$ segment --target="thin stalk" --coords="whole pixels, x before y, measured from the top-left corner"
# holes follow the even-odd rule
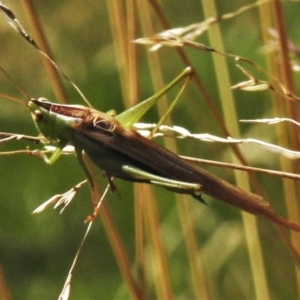
[[[291,92],[295,92],[294,84],[294,80],[290,64],[289,54],[287,46],[288,44],[282,5],[279,1],[272,1],[272,2],[261,7],[260,12],[264,41],[267,45],[269,38],[267,28],[274,28],[277,30],[279,38],[279,61],[278,58],[278,54],[270,53],[266,56],[270,73],[274,75],[282,81]],[[295,222],[300,222],[298,202],[299,190],[297,181],[293,181],[282,178],[282,180],[284,191],[284,198],[286,203],[288,218]],[[295,126],[290,126],[287,124],[280,124],[276,129],[279,144],[290,149],[299,149],[298,128]],[[285,116],[298,120],[296,103],[282,99],[283,98],[276,94],[272,94],[272,100],[274,115]],[[290,160],[284,157],[280,156],[279,159],[281,170],[291,173],[297,173],[298,166],[298,162]],[[299,252],[300,239],[299,234],[291,232],[292,246]],[[297,281],[298,295],[300,295],[300,273],[299,268],[295,266],[295,272]]]
[[[158,208],[156,201],[152,201],[156,198],[155,197],[152,186],[145,185],[142,187],[144,194],[144,214],[146,218],[146,228],[148,235],[148,239],[151,243],[151,260],[149,260],[150,266],[151,264],[155,288],[156,288],[157,299],[174,299],[173,291],[171,287],[170,272],[169,268],[168,263],[167,255],[161,229],[159,217]]]
[[[48,42],[44,33],[38,17],[30,0],[22,0],[22,5],[23,3],[24,8],[35,34],[36,40],[41,49],[50,57],[53,58]],[[42,61],[47,72],[54,91],[56,95],[58,102],[64,104],[68,103],[67,97],[61,78],[58,73],[54,66],[50,62],[50,61],[43,56]]]
[[[136,39],[136,30],[137,32],[136,23],[137,23],[136,16],[137,18],[135,0],[127,0],[126,5],[127,3],[127,38],[126,42],[127,54],[127,62],[128,66],[127,70],[127,74],[123,74],[127,77],[128,90],[128,94],[124,94],[124,100],[126,107],[131,107],[138,103],[139,99],[138,98],[138,74],[137,70],[138,68],[137,45],[130,42]]]
[[[107,233],[118,264],[123,277],[129,289],[129,294],[131,295],[131,299],[145,299],[145,295],[143,290],[139,286],[136,281],[133,277],[131,269],[132,269],[124,247],[119,234],[116,226],[113,219],[112,215],[106,202],[104,201],[101,207],[101,219]]]
[[[107,3],[108,10],[110,23],[110,27],[112,34],[114,46],[115,50],[118,69],[120,76],[119,76],[121,83],[121,88],[123,93],[124,99],[130,94],[129,89],[130,83],[128,80],[128,56],[129,58],[128,49],[129,49],[128,44],[129,40],[128,39],[128,32],[127,15],[123,13],[125,8],[122,2],[110,1],[108,0]],[[132,23],[130,27],[131,29]]]
[[[157,295],[164,295],[169,297],[161,299],[169,299],[173,298],[172,295],[171,280],[167,260],[166,250],[162,242],[156,242],[155,239],[151,239],[153,250],[154,258],[159,264],[156,269],[160,271],[159,275],[154,277],[155,281],[154,283],[156,288]],[[150,236],[154,236],[153,235],[159,227],[159,220],[157,215],[158,211],[157,204],[158,198],[157,200],[154,196],[151,200],[149,196],[148,201],[145,201],[144,205],[145,213],[149,213],[149,210],[154,210],[145,221],[146,221],[145,227],[147,228]],[[149,12],[149,8],[146,1],[136,1],[137,7],[139,14],[143,35],[147,36],[148,33],[154,33]],[[151,72],[154,88],[157,91],[161,89],[164,85],[162,77],[162,73],[160,69],[160,65],[158,57],[155,53],[149,59],[150,72]],[[163,95],[158,104],[158,111],[163,107],[163,111],[167,111],[167,106],[166,97]],[[152,187],[146,187],[149,189],[149,193],[153,194]]]
[[[110,25],[112,33],[119,74],[123,96],[123,100],[125,107],[129,107],[135,104],[138,98],[138,85],[136,47],[137,46],[129,42],[135,39],[136,29],[135,3],[131,0],[127,0],[125,5],[119,2],[111,1],[107,1],[107,3],[109,14]],[[136,254],[137,268],[139,276],[139,284],[144,287],[142,289],[145,294],[147,290],[145,285],[144,254],[144,234],[141,210],[139,198],[135,197],[135,213],[136,235]],[[136,193],[139,193],[139,187],[135,187]],[[126,7],[126,14],[124,14],[124,10]]]
[[[134,187],[135,211],[135,252],[136,266],[139,282],[146,296],[147,295],[149,288],[148,280],[146,264],[147,259],[146,258],[145,247],[147,238],[145,234],[146,230],[145,225],[145,214],[146,208],[145,210],[144,191],[143,186],[139,185]]]
[[[182,196],[178,205],[179,210],[180,208],[179,214],[181,225],[183,229],[183,234],[186,245],[190,273],[191,279],[191,285],[193,289],[195,299],[200,299],[204,300],[207,299],[211,299],[203,263],[202,262],[203,257],[200,249],[197,235],[196,235],[192,209],[190,207],[190,198]]]
[[[247,247],[250,259],[250,263],[254,282],[255,298],[260,299],[269,299],[269,292],[267,284],[266,274],[264,266],[256,219],[255,217],[244,212],[242,213]],[[225,58],[219,55],[213,55],[213,61],[215,66],[215,70],[220,97],[225,120],[226,126],[233,136],[240,136],[238,124],[238,118],[236,114],[234,99],[230,86],[231,86],[228,68]],[[219,25],[217,24],[208,31],[210,46],[219,51],[224,52],[222,37],[220,31]],[[246,173],[236,171],[234,172],[236,180],[238,186],[245,190],[250,190],[249,177]],[[201,1],[204,10],[204,14],[206,19],[210,17],[218,15],[214,1]],[[233,163],[237,162],[235,156],[232,156]]]
[[[202,267],[198,262],[199,252],[197,247],[197,243],[194,225],[189,224],[189,226],[181,222],[190,218],[190,212],[184,204],[183,197],[179,195],[175,195],[178,213],[180,215],[181,225],[185,233],[183,236],[185,242],[186,250],[188,254],[189,263],[191,280],[189,280],[191,293],[193,291],[194,295],[205,295],[207,290],[205,282],[201,280],[197,281],[203,273]],[[164,82],[162,76],[161,66],[158,55],[156,53],[152,53],[148,55],[150,71],[154,88],[154,90],[159,90],[164,86]],[[143,36],[151,36],[155,33],[150,17],[150,7],[146,1],[138,1],[139,7],[140,19],[143,20],[142,24]],[[165,96],[158,103],[158,110],[160,117],[164,116],[169,107]],[[174,152],[177,152],[176,142],[170,139],[164,141],[167,148]],[[172,122],[169,116],[165,122],[167,124]],[[163,13],[162,11],[163,18],[165,18]],[[188,247],[191,245],[195,247]],[[198,284],[195,284],[196,280]]]

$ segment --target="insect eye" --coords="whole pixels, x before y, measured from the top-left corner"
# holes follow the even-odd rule
[[[37,122],[41,122],[43,119],[43,115],[41,111],[37,110],[35,110],[33,114],[32,113],[34,121]]]

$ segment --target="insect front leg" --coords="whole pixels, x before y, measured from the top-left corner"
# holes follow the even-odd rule
[[[59,158],[63,151],[63,149],[59,147],[57,147],[49,158],[46,155],[44,159],[44,160],[46,163],[51,165],[55,163],[58,158]]]
[[[55,149],[49,157],[41,150],[34,150],[33,153],[34,154],[38,156],[43,159],[45,163],[49,165],[53,165],[61,155],[63,152],[63,148],[67,145],[64,143],[59,143],[56,147]]]

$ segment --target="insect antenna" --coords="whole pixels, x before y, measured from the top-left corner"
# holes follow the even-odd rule
[[[5,16],[5,18],[10,26],[15,30],[30,44],[42,54],[54,67],[63,78],[69,82],[90,108],[92,106],[83,93],[75,83],[62,71],[54,60],[40,48],[34,40],[25,30],[19,21],[11,10],[0,2],[0,10]]]
[[[13,84],[15,87],[23,96],[25,98],[29,101],[31,99],[26,93],[17,83],[4,69],[0,64],[0,69]],[[0,93],[0,96],[3,98],[5,98],[19,103],[27,107],[27,104],[23,101],[17,98],[7,95]]]

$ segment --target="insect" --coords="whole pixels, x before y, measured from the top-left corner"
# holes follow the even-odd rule
[[[177,155],[159,145],[132,129],[133,123],[157,100],[158,96],[154,99],[146,100],[141,103],[146,106],[142,109],[140,104],[129,111],[140,111],[139,116],[129,121],[127,111],[116,116],[96,110],[92,108],[78,105],[65,105],[55,104],[43,98],[31,99],[27,106],[32,115],[37,128],[43,136],[56,145],[56,149],[49,159],[44,159],[50,164],[54,163],[58,158],[67,144],[74,146],[78,159],[92,185],[92,178],[84,164],[81,153],[85,152],[96,166],[103,170],[108,178],[115,177],[134,182],[158,185],[176,193],[187,194],[198,200],[202,201],[201,192],[252,214],[260,215],[276,223],[300,232],[300,226],[287,220],[280,216],[258,195],[243,190],[207,172],[188,163]],[[11,21],[16,24],[17,30],[33,45],[37,47],[34,41],[28,36],[9,9],[1,4],[0,8]],[[168,87],[158,94],[165,92],[173,82]],[[188,68],[187,73],[192,72]]]
[[[104,170],[107,175],[131,181],[158,185],[178,193],[188,194],[201,201],[201,192],[251,213],[261,215],[277,223],[299,231],[298,225],[292,223],[277,215],[261,197],[255,194],[247,192],[201,169],[190,165],[177,155],[160,146],[133,130],[122,125],[118,120],[118,116],[114,117],[96,110],[82,106],[62,105],[52,103],[43,99],[32,99],[28,105],[38,129],[47,139],[57,142],[57,150],[50,159],[51,164],[58,158],[58,154],[66,144],[71,144],[75,147],[78,158],[82,161],[81,154],[83,150],[98,167]]]

